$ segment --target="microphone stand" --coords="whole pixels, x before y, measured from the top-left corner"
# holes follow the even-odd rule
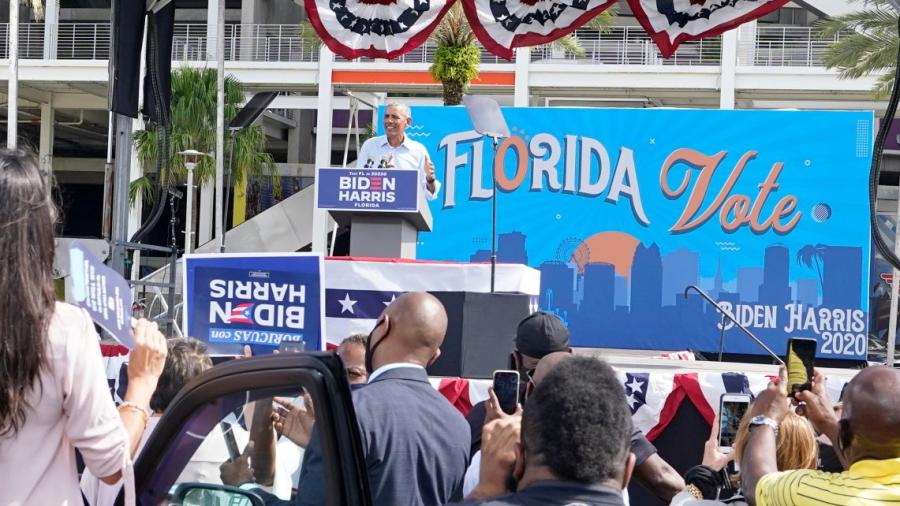
[[[785,362],[764,343],[726,311],[705,292],[695,285],[688,285],[684,291],[684,298],[688,298],[689,291],[693,290],[697,293],[718,310],[722,315],[722,326],[720,338],[720,342],[719,361],[722,362],[722,351],[724,344],[724,323],[725,319],[729,320],[739,329],[749,337],[779,364],[785,367]]]
[[[497,257],[496,252],[496,242],[497,234],[496,230],[497,224],[497,187],[495,173],[492,169],[491,180],[492,178],[492,195],[491,199],[492,205],[492,216],[491,221],[492,225],[491,234],[491,266],[490,293],[495,293],[495,282]],[[498,136],[491,136],[493,148],[493,153],[496,157],[498,146]]]

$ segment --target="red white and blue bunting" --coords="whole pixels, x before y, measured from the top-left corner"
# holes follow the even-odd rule
[[[347,59],[363,57],[378,58],[395,58],[422,45],[444,16],[454,0],[304,0],[309,20],[326,45],[337,54]],[[469,23],[482,45],[489,51],[503,58],[512,59],[515,48],[549,43],[579,28],[613,4],[617,0],[460,0],[463,5]],[[634,15],[655,42],[664,58],[671,57],[682,42],[713,36],[765,15],[783,6],[789,0],[627,0]]]
[[[378,58],[394,58],[412,50],[424,43],[452,4],[451,0],[304,0],[310,22],[323,41],[334,53],[348,59],[363,57]]]
[[[477,37],[483,46],[494,54],[507,59],[513,59],[514,48],[533,46],[551,42],[572,32],[585,24],[613,4],[617,0],[461,0],[468,20]]]
[[[656,44],[664,58],[671,57],[681,42],[714,36],[770,13],[786,4],[789,0],[627,0],[634,15]]]

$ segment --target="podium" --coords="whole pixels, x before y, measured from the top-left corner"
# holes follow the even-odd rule
[[[337,224],[350,226],[350,256],[415,259],[419,232],[432,230],[433,223],[427,200],[419,182],[419,171],[388,168],[324,168],[317,169],[317,208],[328,211]]]

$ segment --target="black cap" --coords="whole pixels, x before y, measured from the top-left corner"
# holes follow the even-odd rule
[[[528,316],[519,323],[515,339],[516,348],[521,354],[540,359],[550,353],[561,351],[570,351],[570,334],[565,324],[556,315],[544,312],[537,312]]]

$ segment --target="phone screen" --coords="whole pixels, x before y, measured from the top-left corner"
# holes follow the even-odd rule
[[[296,353],[305,351],[305,343],[303,340],[297,341],[291,341],[283,340],[279,345],[279,353]]]
[[[745,400],[724,400],[721,405],[719,421],[719,447],[733,447],[740,422],[744,416],[749,406],[749,399]]]
[[[220,422],[220,427],[223,433],[230,459],[233,461],[239,457],[241,453],[238,447],[233,431],[233,426],[226,422]]]
[[[518,404],[519,374],[515,371],[495,371],[493,381],[493,389],[503,411],[508,414],[514,413]]]
[[[813,374],[813,370],[817,345],[817,341],[813,339],[799,338],[791,338],[788,343],[787,363],[788,383],[788,393],[792,396],[797,392],[803,390],[807,390],[811,387],[810,383]]]

